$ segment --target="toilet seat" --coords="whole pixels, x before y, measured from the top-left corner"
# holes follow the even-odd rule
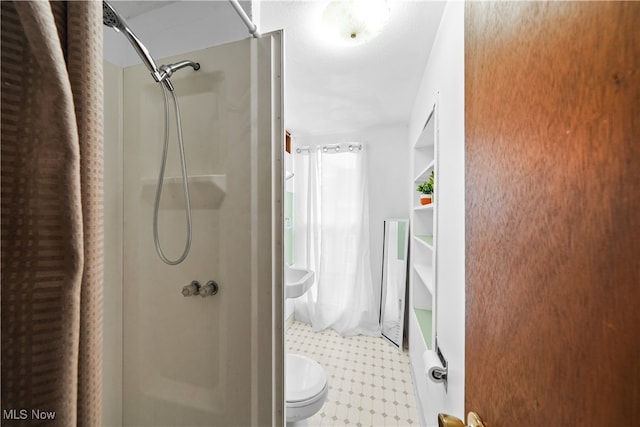
[[[293,354],[287,354],[286,357],[285,375],[286,379],[285,384],[286,416],[287,424],[309,418],[319,411],[324,404],[327,398],[329,389],[327,376],[322,366],[315,361],[305,356]]]
[[[303,406],[306,404],[311,403],[319,397],[327,387],[327,378],[326,373],[322,366],[315,361],[305,356],[294,354],[286,354],[286,373],[285,398],[287,406]]]

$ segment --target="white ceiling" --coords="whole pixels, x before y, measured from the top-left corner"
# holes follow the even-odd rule
[[[120,15],[128,21],[129,19],[169,4],[174,2],[172,1],[154,1],[150,0],[144,1],[133,1],[111,0],[108,2],[111,3]]]
[[[442,2],[399,1],[389,0],[391,14],[388,24],[378,37],[362,45],[354,46],[342,46],[328,45],[319,30],[319,20],[327,1],[266,2],[261,5],[260,24],[263,32],[283,27],[285,31],[285,115],[288,128],[298,134],[319,134],[351,132],[378,126],[408,122],[415,98],[444,7]]]
[[[316,135],[355,132],[377,126],[407,123],[444,7],[444,2],[395,0],[388,0],[391,14],[388,24],[377,38],[358,46],[330,46],[319,30],[319,20],[327,0],[265,1],[254,7],[254,18],[263,33],[284,28],[285,40],[285,121],[287,128],[297,135]],[[138,17],[137,22],[144,22],[141,16],[168,4],[175,8],[180,6],[174,2],[142,1],[128,2],[113,2],[117,10],[126,18]],[[129,24],[144,42],[144,28],[134,27],[135,19]],[[237,26],[243,25],[238,16]]]

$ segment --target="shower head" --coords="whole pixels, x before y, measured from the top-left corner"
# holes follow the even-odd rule
[[[118,31],[121,31],[122,28],[124,28],[123,22],[120,17],[115,10],[110,4],[103,0],[103,25],[113,28]]]
[[[114,29],[119,32],[122,32],[127,38],[151,73],[153,77],[157,82],[161,82],[163,79],[159,70],[148,50],[136,36],[117,12],[107,1],[103,1],[103,24]]]
[[[169,78],[176,71],[182,68],[189,66],[196,70],[200,70],[200,65],[195,62],[187,60],[173,64],[165,65],[158,67],[147,49],[135,35],[122,18],[117,12],[107,1],[103,1],[103,24],[125,35],[148,69],[156,82],[164,84],[170,91],[175,90]]]

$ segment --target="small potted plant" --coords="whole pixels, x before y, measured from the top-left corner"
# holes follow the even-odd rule
[[[421,205],[426,205],[432,203],[433,198],[434,186],[434,171],[432,171],[428,180],[417,186],[417,191],[421,193],[420,200]]]

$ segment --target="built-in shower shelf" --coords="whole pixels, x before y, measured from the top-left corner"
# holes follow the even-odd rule
[[[191,205],[192,209],[217,209],[219,208],[226,193],[226,174],[211,174],[209,175],[194,175],[188,177],[189,189]],[[184,208],[183,188],[182,177],[166,177],[163,184],[162,197],[160,207],[164,209],[180,209]],[[143,199],[153,204],[155,199],[157,184],[157,178],[144,178],[142,181],[142,193]]]

